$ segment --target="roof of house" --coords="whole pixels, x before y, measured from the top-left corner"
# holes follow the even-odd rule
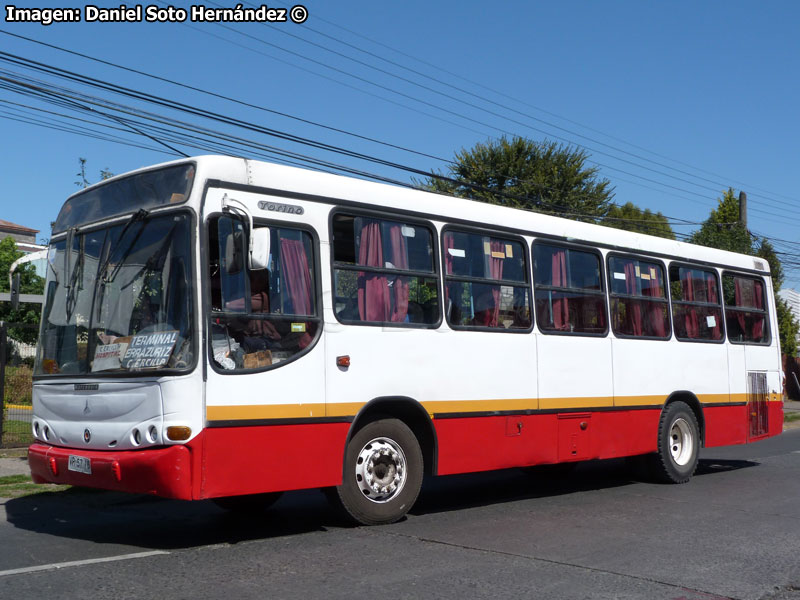
[[[28,234],[35,234],[40,231],[35,229],[30,228],[0,219],[0,231]]]

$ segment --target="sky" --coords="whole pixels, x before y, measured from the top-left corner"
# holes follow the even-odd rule
[[[12,23],[5,3],[0,30],[0,133],[3,146],[0,174],[7,190],[0,204],[0,219],[41,230],[39,238],[49,238],[49,226],[66,197],[78,190],[79,157],[86,159],[88,181],[96,182],[103,168],[116,174],[186,155],[209,154],[209,149],[191,147],[182,140],[160,143],[107,116],[113,109],[96,107],[94,114],[76,112],[74,102],[86,108],[95,96],[124,105],[121,110],[153,112],[168,123],[186,122],[240,137],[235,153],[274,160],[275,152],[289,151],[403,182],[412,180],[410,172],[286,140],[285,133],[427,172],[444,169],[457,151],[503,135],[555,141],[586,150],[590,161],[615,188],[615,203],[629,202],[668,215],[677,234],[692,233],[728,187],[747,192],[749,230],[772,239],[787,269],[786,286],[800,289],[798,160],[800,75],[800,4],[788,0],[763,3],[736,1],[673,2],[515,1],[489,3],[466,0],[383,2],[305,0],[307,19],[303,23],[173,22],[86,23],[85,2],[42,2],[14,2],[17,8],[79,8],[81,23]],[[29,60],[249,123],[261,130],[246,130],[31,70]],[[8,81],[23,78],[34,84],[65,87],[74,104],[59,107],[9,88]],[[207,8],[235,8],[235,2],[217,0],[201,3]],[[155,0],[140,6],[162,8],[168,4]],[[120,3],[97,2],[92,6],[119,7]],[[200,3],[172,2],[183,9]],[[291,9],[295,4],[275,4],[269,7]],[[265,135],[266,128],[285,138]]]

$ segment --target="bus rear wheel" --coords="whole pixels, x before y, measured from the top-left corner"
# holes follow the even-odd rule
[[[343,480],[332,499],[356,522],[366,525],[388,524],[397,521],[405,515],[417,499],[423,479],[423,458],[419,443],[413,432],[401,421],[394,419],[380,419],[367,424],[354,435],[347,446],[345,453]]]
[[[651,471],[658,480],[667,483],[685,483],[690,480],[697,467],[700,441],[699,427],[696,416],[690,407],[683,402],[677,401],[668,405],[662,413],[659,425],[658,442],[658,450],[656,454],[651,456]]]

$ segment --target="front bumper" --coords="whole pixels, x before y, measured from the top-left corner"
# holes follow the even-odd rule
[[[62,484],[134,493],[142,493],[177,499],[192,499],[192,451],[184,445],[142,450],[112,452],[79,450],[34,443],[28,449],[28,460],[34,482]],[[69,455],[87,458],[91,460],[91,475],[68,470]]]

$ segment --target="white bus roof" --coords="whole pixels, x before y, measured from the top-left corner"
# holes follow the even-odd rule
[[[377,208],[386,208],[425,215],[432,220],[468,222],[498,229],[508,229],[531,235],[543,234],[602,246],[686,259],[769,273],[769,265],[765,259],[653,236],[512,208],[397,186],[260,161],[232,157],[208,155],[172,161],[139,169],[96,184],[102,185],[120,177],[168,166],[193,162],[198,165],[192,195],[196,202],[202,193],[206,179],[324,198],[334,203],[339,200],[358,203]]]

